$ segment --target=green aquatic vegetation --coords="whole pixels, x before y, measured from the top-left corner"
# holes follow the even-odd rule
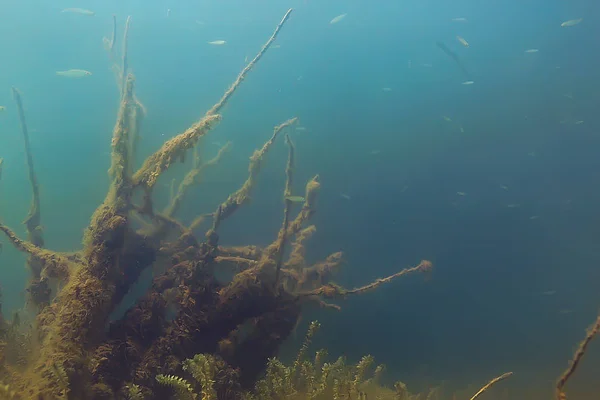
[[[159,375],[155,378],[159,384],[171,387],[175,393],[175,397],[179,400],[190,399],[196,399],[197,396],[194,392],[192,387],[185,379],[171,375]]]
[[[276,400],[280,399],[301,400],[325,400],[334,399],[359,400],[373,398],[384,400],[415,400],[421,396],[411,394],[404,383],[398,381],[392,390],[381,385],[381,376],[385,368],[383,364],[374,367],[375,361],[371,355],[364,356],[355,364],[348,364],[343,356],[330,363],[326,362],[327,353],[325,349],[318,350],[313,357],[308,357],[308,351],[313,338],[320,327],[319,322],[311,322],[306,337],[297,355],[291,365],[286,365],[277,358],[269,358],[262,378],[257,381],[253,390],[240,393],[236,398],[243,400]],[[197,391],[183,378],[173,376],[168,377],[169,385],[173,387],[172,398],[177,400],[189,398],[190,394],[195,398],[200,397],[204,400],[223,399],[232,397],[217,397],[216,377],[220,368],[217,359],[210,355],[200,354],[183,362],[183,371],[190,376],[190,382],[194,382]],[[427,399],[434,400],[429,396],[436,391],[430,391]]]

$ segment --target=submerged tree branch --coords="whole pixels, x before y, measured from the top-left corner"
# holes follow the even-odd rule
[[[495,384],[513,375],[513,372],[507,372],[493,379],[480,389],[476,394],[472,396],[470,400],[474,400],[479,397],[479,396],[490,388]]]
[[[37,178],[34,167],[33,157],[31,149],[28,130],[23,107],[22,100],[20,93],[17,89],[13,87],[12,92],[18,111],[22,134],[24,141],[28,172],[29,181],[32,189],[32,201],[29,212],[24,222],[28,231],[29,240],[36,246],[41,247],[45,244],[41,232],[40,193]]]
[[[220,205],[215,213],[212,229],[213,233],[217,231],[221,222],[231,216],[239,207],[247,202],[250,198],[251,191],[256,183],[256,178],[261,170],[263,159],[275,141],[278,136],[284,129],[289,127],[297,122],[297,118],[292,118],[275,127],[272,136],[263,146],[260,150],[256,150],[250,158],[249,170],[249,176],[240,189],[239,189],[228,197],[227,200]]]
[[[369,284],[353,289],[346,289],[334,284],[328,284],[314,290],[306,292],[297,293],[298,297],[315,296],[320,296],[331,299],[336,298],[342,298],[350,295],[361,294],[377,288],[383,284],[391,281],[401,276],[415,272],[430,272],[432,268],[432,263],[427,260],[422,260],[417,266],[404,269],[394,274],[384,278],[380,278]]]
[[[21,95],[19,91],[13,87],[12,91],[15,102],[17,106],[22,135],[24,140],[26,160],[27,164],[29,181],[32,189],[32,202],[28,214],[23,223],[25,224],[29,242],[38,247],[44,247],[44,240],[41,222],[40,193],[37,178],[34,167],[33,157],[31,149],[28,130]],[[31,256],[27,258],[27,264],[32,274],[28,287],[28,292],[33,303],[39,307],[43,307],[49,303],[51,292],[46,279],[42,278],[41,274],[44,267],[41,261],[37,258]]]
[[[569,366],[558,379],[556,385],[556,400],[566,400],[566,395],[564,391],[564,387],[568,380],[573,375],[577,368],[586,351],[588,346],[593,338],[600,332],[600,313],[596,320],[588,330],[586,336],[579,345],[575,352],[572,360]]]
[[[255,65],[262,57],[274,41],[293,10],[290,8],[285,14],[280,22],[275,29],[273,33],[257,54],[240,73],[234,82],[221,98],[207,113],[207,115],[215,115],[221,111],[221,110],[240,85],[247,75]]]

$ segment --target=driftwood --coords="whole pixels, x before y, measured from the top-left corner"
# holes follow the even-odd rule
[[[272,137],[250,159],[248,179],[213,212],[203,214],[192,222],[179,221],[177,212],[189,188],[202,182],[199,178],[206,168],[219,162],[225,153],[226,147],[212,160],[202,164],[196,154],[192,168],[175,191],[174,184],[169,206],[160,213],[154,209],[152,198],[159,177],[189,151],[196,151],[197,143],[222,119],[219,113],[274,41],[291,14],[289,10],[256,56],[242,71],[220,100],[199,120],[183,132],[167,141],[136,170],[134,158],[141,125],[147,110],[135,95],[135,79],[128,69],[127,40],[131,19],[127,19],[120,58],[115,55],[116,17],[111,40],[105,39],[120,95],[120,104],[111,144],[110,186],[103,202],[94,213],[84,235],[82,249],[73,253],[60,253],[45,249],[40,227],[40,200],[20,94],[14,90],[20,116],[33,195],[32,208],[26,220],[28,239],[21,239],[7,226],[0,222],[0,229],[14,246],[28,256],[27,263],[33,277],[28,288],[37,311],[35,325],[17,337],[26,345],[19,364],[6,357],[9,339],[1,334],[8,324],[0,315],[0,382],[7,383],[19,399],[101,399],[124,398],[132,384],[149,398],[160,398],[155,379],[158,374],[176,374],[181,368],[181,362],[199,353],[213,354],[222,360],[224,370],[232,371],[243,387],[251,385],[296,325],[304,304],[308,302],[334,308],[340,307],[324,301],[362,293],[407,273],[430,271],[431,263],[424,261],[417,266],[357,289],[346,290],[330,282],[342,262],[342,253],[335,253],[315,264],[306,263],[305,243],[315,229],[309,222],[314,214],[320,183],[317,175],[307,183],[303,203],[297,215],[292,215],[296,204],[291,200],[294,165],[294,146],[286,135],[289,152],[283,201],[284,216],[281,228],[273,243],[263,249],[252,246],[233,248],[220,245],[218,232],[222,223],[248,202],[267,154],[276,140],[298,121],[293,118],[275,127]],[[109,324],[109,317],[145,269],[152,267],[157,272],[150,288],[122,318]],[[201,221],[209,220],[213,223],[203,239],[193,235]],[[234,272],[231,282],[218,282],[214,272],[220,269]],[[136,204],[136,191],[142,194],[142,204]],[[292,253],[286,258],[286,250],[290,245]]]

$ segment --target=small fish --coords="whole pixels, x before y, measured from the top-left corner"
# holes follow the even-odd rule
[[[403,193],[410,187],[407,185],[405,186],[401,189],[401,193]]]
[[[209,44],[214,45],[225,45],[226,43],[226,41],[224,40],[217,40],[213,41],[207,43]]]
[[[368,154],[373,155],[377,155],[381,153],[381,150],[373,150]]]
[[[465,131],[462,125],[461,124],[459,128],[461,133],[465,133]]]
[[[540,294],[546,296],[551,296],[557,293],[557,291],[555,290],[551,290],[543,292]]]
[[[58,71],[57,70],[56,75],[70,78],[80,78],[92,75],[93,74],[89,71],[80,69],[72,69],[68,70],[62,71]]]
[[[557,312],[562,315],[566,314],[570,314],[573,313],[573,310],[567,309],[562,309]]]
[[[569,20],[562,22],[560,26],[563,27],[569,27],[577,25],[582,22],[583,18],[578,18],[580,19],[575,19]]]
[[[582,120],[577,120],[579,121],[575,121],[574,124],[577,125],[582,124],[585,122]]]
[[[95,14],[95,12],[90,10],[79,8],[66,8],[61,11],[61,13],[72,13],[90,16],[94,16]]]
[[[0,177],[1,179],[2,171],[3,161],[4,161],[1,157],[0,160]],[[1,245],[0,247],[1,249]]]
[[[286,195],[285,200],[295,203],[301,203],[305,202],[305,198],[301,196],[287,196]]]
[[[463,46],[468,48],[469,47],[470,47],[469,43],[462,37],[460,36],[456,36],[456,38]]]
[[[329,23],[330,24],[335,24],[339,22],[344,19],[347,15],[348,14],[344,13],[342,14],[337,16],[332,19]]]
[[[297,131],[306,131],[306,127],[302,126],[296,126],[295,129]]]
[[[509,190],[508,186],[504,185],[499,186],[504,190]]]
[[[391,92],[392,90],[392,89],[388,87],[385,87],[381,89],[385,92]]]
[[[458,18],[453,18],[452,21],[455,22],[468,22],[467,18],[461,17],[456,17]]]
[[[203,21],[197,20],[194,22],[199,25],[204,25],[205,23]]]
[[[340,195],[343,199],[350,200],[351,200],[351,197],[348,195],[344,193],[340,193]]]
[[[457,192],[455,193],[459,196],[463,196],[463,197],[467,195],[467,193],[465,192]]]
[[[535,220],[539,218],[539,216],[535,215],[534,216],[530,216],[529,219],[530,220]]]
[[[463,84],[461,85],[471,85],[475,83],[474,81],[466,81],[461,83]]]
[[[171,8],[167,9],[166,15],[167,19],[169,17],[171,13],[171,9],[169,9]]]
[[[2,112],[6,110],[6,107],[4,106],[0,106],[0,112]]]
[[[507,208],[518,208],[522,205],[518,204],[509,204],[508,203]]]
[[[523,52],[530,54],[533,53],[535,53],[539,52],[539,49],[528,49]]]
[[[281,45],[279,44],[275,44],[270,47],[273,49],[281,48]]]
[[[443,119],[447,122],[452,122],[452,119],[450,117],[446,116],[442,116]]]

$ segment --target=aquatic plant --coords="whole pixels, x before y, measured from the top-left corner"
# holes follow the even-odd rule
[[[404,383],[397,382],[394,389],[386,388],[380,384],[380,378],[384,368],[383,364],[373,368],[374,359],[371,355],[364,356],[356,365],[348,364],[343,356],[332,363],[326,363],[327,351],[323,349],[316,352],[313,358],[308,357],[308,352],[312,339],[320,327],[317,321],[311,323],[304,341],[292,365],[286,365],[276,358],[268,358],[265,373],[252,389],[244,392],[231,390],[235,385],[235,381],[222,379],[225,364],[218,358],[211,355],[200,354],[184,362],[183,370],[190,379],[174,376],[158,376],[157,380],[170,390],[161,395],[175,399],[200,398],[204,400],[223,399],[256,400],[286,399],[309,400],[342,399],[362,399],[373,398],[394,400],[403,398],[407,400],[418,397],[409,393]]]
[[[157,380],[168,390],[161,393],[161,398],[180,400],[200,397],[204,400],[229,399],[248,400],[267,400],[280,399],[303,400],[365,400],[371,398],[382,400],[438,400],[442,398],[440,387],[435,387],[421,393],[412,394],[405,383],[397,380],[390,389],[381,383],[381,377],[385,369],[383,364],[375,366],[375,359],[370,355],[363,356],[356,364],[349,364],[344,357],[340,357],[333,363],[326,362],[327,353],[325,349],[318,350],[312,358],[308,357],[309,347],[315,334],[320,327],[319,323],[314,320],[310,325],[304,341],[296,357],[291,365],[286,365],[277,358],[269,358],[263,377],[256,384],[252,390],[241,392],[237,389],[235,380],[223,379],[223,376],[231,376],[231,372],[226,372],[227,366],[217,356],[198,354],[194,358],[185,361],[183,369],[189,377],[187,380],[178,376],[157,375]],[[509,372],[492,379],[469,399],[474,400],[497,383],[511,376],[513,372]],[[452,398],[457,398],[453,393]]]
[[[26,220],[27,240],[18,237],[13,230],[0,222],[0,229],[16,249],[26,254],[31,277],[28,287],[29,303],[35,306],[35,324],[18,324],[1,319],[0,354],[0,379],[6,392],[21,399],[76,399],[157,398],[165,385],[182,394],[191,394],[187,382],[177,375],[187,371],[202,387],[202,398],[209,399],[224,390],[229,398],[254,385],[265,368],[268,377],[280,374],[281,368],[273,359],[281,343],[295,327],[304,304],[315,303],[325,307],[340,308],[328,301],[366,292],[405,274],[431,271],[432,264],[427,261],[356,289],[346,289],[330,281],[343,260],[340,252],[312,265],[305,260],[305,243],[316,227],[308,225],[315,211],[320,184],[318,175],[307,182],[300,212],[293,216],[292,188],[294,171],[294,143],[285,135],[288,152],[285,187],[283,191],[283,222],[275,240],[268,247],[228,247],[220,244],[219,227],[249,200],[266,156],[275,141],[298,121],[295,117],[275,127],[271,138],[250,157],[249,176],[240,188],[221,203],[214,212],[201,214],[188,225],[176,217],[188,189],[198,182],[197,176],[220,159],[226,148],[213,160],[203,164],[195,153],[193,166],[176,191],[174,184],[169,206],[162,212],[154,209],[153,195],[162,174],[196,148],[199,141],[221,121],[221,112],[248,74],[267,51],[292,13],[289,9],[258,53],[245,67],[219,101],[194,124],[166,142],[136,168],[135,156],[146,109],[134,93],[135,80],[128,67],[127,40],[131,19],[127,19],[120,58],[116,53],[116,17],[111,38],[103,40],[112,62],[121,98],[111,144],[110,186],[104,200],[93,214],[79,251],[67,253],[45,249],[41,228],[40,199],[20,93],[13,89],[21,124],[33,197],[32,208]],[[335,377],[342,363],[327,364],[328,383],[322,389],[307,371],[323,363],[306,364],[302,357],[292,366],[292,384],[310,387],[310,391],[358,389],[364,383],[360,375],[346,382]],[[145,269],[152,267],[156,272],[149,290],[119,320],[109,323],[109,318]],[[230,282],[217,281],[214,271],[232,269],[235,275]],[[194,232],[202,223],[213,220],[202,241]],[[370,358],[360,368],[362,375]],[[291,257],[286,259],[286,250],[291,250]],[[185,362],[193,354],[201,355]],[[27,346],[13,346],[21,341]]]

